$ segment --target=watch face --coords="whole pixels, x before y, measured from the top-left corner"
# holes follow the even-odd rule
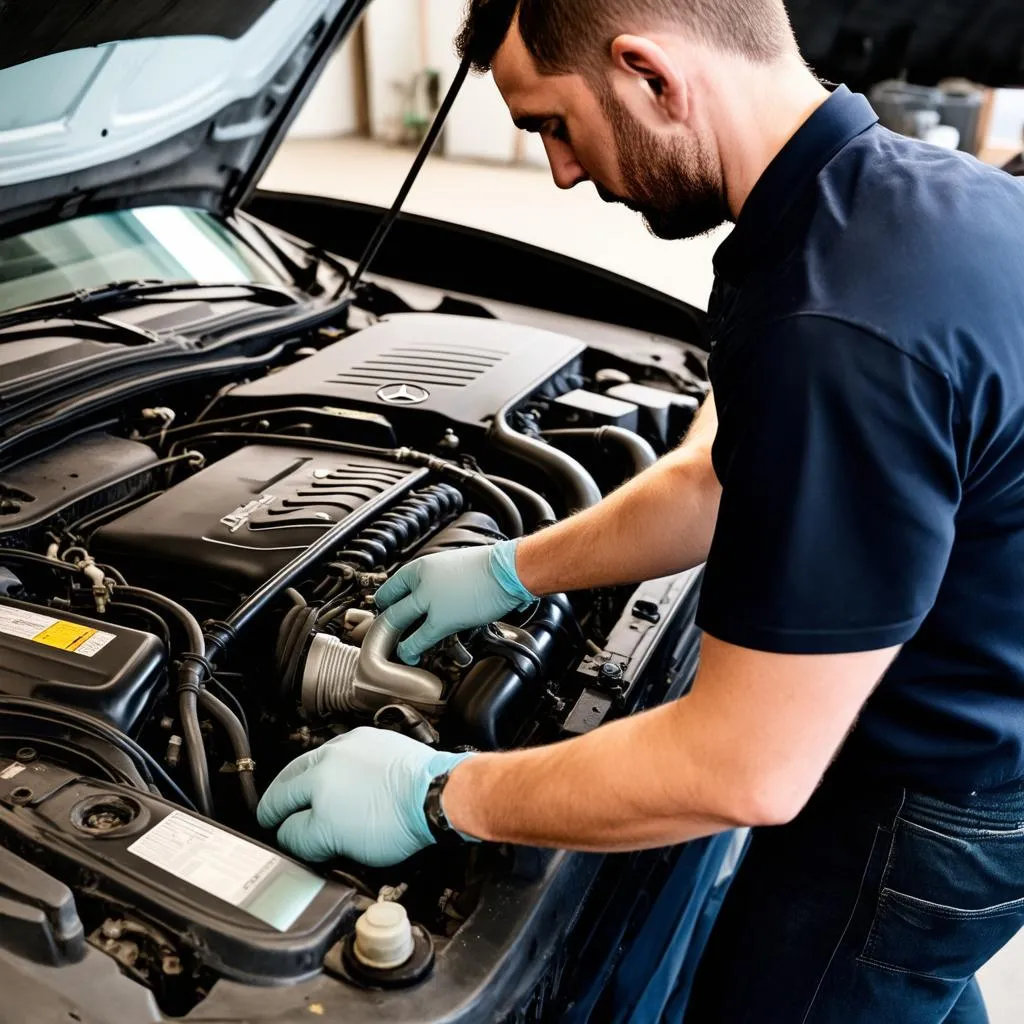
[[[424,803],[424,812],[428,826],[434,838],[438,842],[461,838],[451,825],[444,812],[441,797],[450,773],[445,773],[432,780],[428,788]]]

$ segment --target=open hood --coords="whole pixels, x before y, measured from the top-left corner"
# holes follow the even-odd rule
[[[83,213],[140,204],[176,203],[225,213],[243,201],[261,174],[331,51],[353,24],[368,0],[179,0],[51,0],[47,3],[0,0],[0,235]],[[995,86],[1024,85],[1024,2],[1013,0],[787,0],[805,55],[821,76],[862,89],[881,79],[902,75],[927,85],[943,77],[961,76]]]
[[[331,52],[365,6],[367,0],[174,0],[94,0],[52,0],[48,3],[0,2],[0,234],[4,235],[78,214],[151,203],[182,204],[224,213],[240,203],[263,170]]]

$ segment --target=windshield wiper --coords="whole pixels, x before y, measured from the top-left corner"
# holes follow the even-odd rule
[[[266,304],[283,307],[297,304],[297,298],[286,289],[265,284],[246,282],[215,284],[192,281],[171,282],[148,279],[115,282],[94,288],[78,290],[44,302],[20,308],[0,315],[0,329],[50,318],[74,318],[81,313],[114,310],[151,298],[159,298],[165,301],[186,301],[223,302],[249,298]]]

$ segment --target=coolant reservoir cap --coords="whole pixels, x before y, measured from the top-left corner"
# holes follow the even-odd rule
[[[396,902],[376,902],[365,911],[356,922],[355,929],[354,956],[364,965],[380,970],[392,969],[401,966],[412,956],[415,944],[411,924],[404,906]]]

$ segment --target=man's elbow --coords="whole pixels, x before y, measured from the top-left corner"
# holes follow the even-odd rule
[[[787,825],[798,816],[812,795],[815,785],[809,785],[804,781],[761,774],[754,778],[735,784],[723,800],[723,816],[731,825],[739,827],[756,827]]]

